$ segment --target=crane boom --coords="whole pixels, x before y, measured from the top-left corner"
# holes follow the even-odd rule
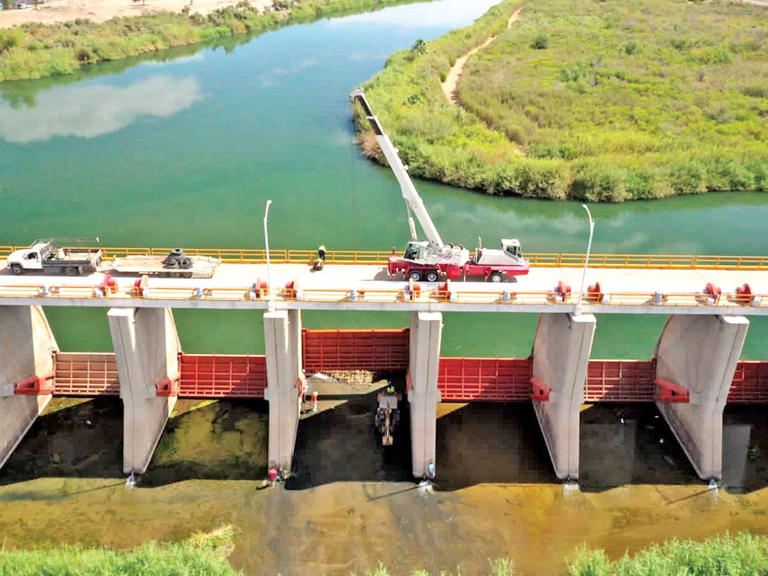
[[[402,162],[395,147],[379,122],[365,96],[363,89],[356,89],[351,95],[352,101],[360,103],[373,131],[380,147],[400,186],[409,214],[409,223],[412,239],[416,241],[417,237],[411,213],[415,214],[427,239],[435,253],[443,253],[446,247],[413,183],[408,174],[407,169]]]

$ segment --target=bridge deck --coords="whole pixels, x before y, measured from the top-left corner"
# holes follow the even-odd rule
[[[544,312],[566,312],[574,309],[582,274],[582,269],[571,267],[552,267],[532,268],[529,275],[499,284],[481,282],[421,283],[417,293],[410,292],[408,282],[388,278],[382,265],[327,265],[323,271],[313,273],[307,264],[272,264],[274,298],[280,308],[322,309]],[[226,263],[219,267],[214,277],[209,279],[151,278],[143,294],[135,287],[136,277],[115,275],[116,285],[104,295],[99,289],[106,277],[102,272],[83,277],[32,275],[12,276],[7,269],[0,270],[0,304],[30,304],[115,307],[245,308],[266,308],[268,296],[265,290],[254,292],[254,285],[265,287],[268,276],[266,264]],[[587,285],[600,284],[600,292],[585,293],[584,308],[597,313],[628,313],[768,315],[768,270],[595,268],[588,271]],[[709,282],[719,288],[723,294],[713,299],[702,293]],[[572,289],[569,297],[561,299],[556,291],[560,281]],[[745,296],[735,292],[746,283],[751,293]]]

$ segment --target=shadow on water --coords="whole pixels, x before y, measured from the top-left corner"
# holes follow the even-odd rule
[[[405,389],[403,379],[389,374],[366,385],[366,393],[359,393],[360,387],[326,382],[318,413],[305,413],[298,430],[292,476],[285,485],[288,490],[301,490],[339,481],[412,482],[410,425],[407,401],[401,403],[402,413],[393,446],[384,448],[373,423],[378,388],[393,381],[401,394]],[[484,483],[530,484],[558,484],[532,407],[529,403],[509,404],[439,404],[436,435],[437,491],[452,491]],[[214,401],[180,400],[167,424],[147,473],[141,479],[140,486],[154,487],[192,479],[261,480],[266,476],[268,429],[268,404],[264,401]],[[585,407],[581,414],[580,467],[579,485],[582,491],[596,493],[627,485],[705,485],[696,474],[663,418],[653,404],[605,404]],[[119,398],[74,399],[56,398],[32,427],[0,473],[0,486],[43,477],[113,478],[122,483],[122,406]],[[768,423],[762,406],[729,406],[724,414],[722,487],[730,493],[748,493],[768,486]]]
[[[512,404],[496,404],[473,403],[469,404],[442,404],[438,407],[436,459],[437,463],[437,490],[455,490],[481,483],[551,483],[557,481],[552,471],[547,451],[532,408],[528,403]]]
[[[598,492],[620,486],[632,484],[696,484],[701,482],[666,422],[653,404],[604,404],[585,407],[581,414],[580,457],[580,471],[579,486],[583,491]]]
[[[268,428],[268,413],[267,404],[264,400],[213,401],[183,400],[178,403],[161,439],[148,471],[141,477],[141,486],[153,487],[191,479],[236,480],[262,480],[266,475]]]
[[[156,486],[192,479],[261,479],[265,476],[267,455],[267,410],[265,401],[210,401],[180,400],[167,424],[147,472],[141,479],[140,486]],[[56,398],[28,432],[0,473],[0,484],[9,484],[44,477],[115,478],[125,481],[122,470],[123,414],[122,402],[117,398],[99,398],[84,400]]]
[[[407,402],[401,402],[401,420],[395,432],[393,446],[382,447],[380,437],[373,424],[377,401],[377,390],[370,393],[340,396],[334,401],[325,401],[318,412],[303,420],[299,427],[293,461],[293,474],[285,484],[288,490],[300,490],[334,482],[349,481],[405,482],[412,480],[411,467],[411,445]],[[402,393],[405,387],[400,379],[396,384],[397,390]]]
[[[619,486],[634,484],[669,485],[707,485],[698,476],[666,422],[653,404],[604,405],[592,406],[582,411],[580,449],[580,486],[583,491],[598,492]],[[743,406],[730,406],[725,410],[723,430],[723,469],[722,488],[733,493],[746,493],[768,486],[768,424],[761,407]]]
[[[54,398],[45,413],[38,418],[0,472],[0,484],[9,484],[41,477],[59,477],[122,478],[122,405],[119,398],[72,399],[68,398]]]

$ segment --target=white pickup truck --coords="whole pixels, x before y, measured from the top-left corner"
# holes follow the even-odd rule
[[[217,258],[202,256],[188,256],[179,248],[172,249],[166,256],[158,255],[132,255],[119,258],[111,262],[102,263],[103,252],[100,248],[84,247],[59,247],[54,240],[36,241],[27,248],[15,251],[8,256],[7,264],[13,274],[18,275],[23,273],[64,274],[72,276],[98,272],[138,275],[196,278],[211,278],[221,261]]]
[[[79,275],[96,271],[101,263],[103,255],[101,249],[69,247],[65,248],[57,246],[52,240],[35,241],[30,247],[15,251],[8,256],[7,262],[12,274],[19,275],[27,271],[56,274],[61,273],[72,276]]]

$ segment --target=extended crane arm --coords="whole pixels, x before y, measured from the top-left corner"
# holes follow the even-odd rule
[[[409,210],[409,222],[412,238],[417,239],[410,211],[415,215],[428,241],[436,252],[440,253],[444,251],[445,246],[424,204],[408,174],[407,169],[403,164],[394,145],[383,129],[380,122],[373,112],[362,89],[357,89],[351,95],[352,102],[359,102],[373,130],[379,145],[400,186],[403,197]]]

